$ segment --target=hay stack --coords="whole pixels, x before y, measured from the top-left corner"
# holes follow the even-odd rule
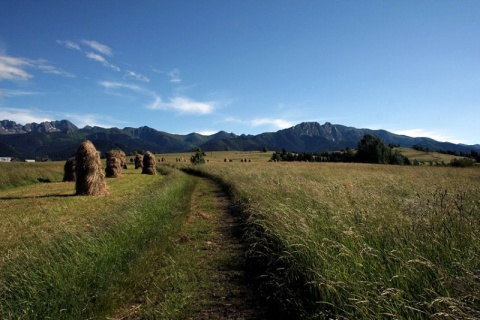
[[[147,151],[144,156],[143,159],[143,165],[142,174],[156,175],[156,160],[153,154],[149,151]]]
[[[121,151],[117,150],[111,150],[106,153],[106,170],[105,168],[106,177],[114,178],[119,177],[122,175],[122,168]]]
[[[109,189],[102,171],[102,166],[99,154],[92,142],[85,140],[78,148],[75,157],[76,187],[76,195],[109,195]]]
[[[127,160],[125,152],[120,150],[119,153],[120,158],[121,162],[121,166],[123,169],[127,169],[128,168],[127,165]]]
[[[143,155],[139,154],[137,154],[135,158],[135,169],[142,168],[143,168]]]
[[[69,182],[74,181],[76,180],[75,167],[75,157],[70,157],[66,162],[64,166],[64,173],[63,182]]]

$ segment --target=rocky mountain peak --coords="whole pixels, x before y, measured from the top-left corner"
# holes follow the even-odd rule
[[[59,132],[69,132],[78,130],[78,128],[68,120],[52,121],[45,121],[39,124],[35,123],[29,123],[24,125],[18,124],[14,121],[6,120],[2,120],[0,123],[0,134],[19,134],[31,132],[40,132],[44,133]]]

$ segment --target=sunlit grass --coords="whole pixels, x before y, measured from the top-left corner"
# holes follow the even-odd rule
[[[8,189],[13,187],[22,186],[34,183],[40,183],[40,181],[49,181],[53,182],[62,181],[63,177],[63,163],[57,162],[38,162],[34,163],[18,162],[8,162],[10,163],[0,162],[0,190]]]
[[[73,183],[48,183],[48,188],[39,184],[9,189],[1,194],[0,250],[2,254],[0,262],[0,318],[49,318],[61,319],[86,318],[107,314],[133,300],[149,285],[145,282],[152,270],[160,269],[169,264],[164,260],[172,243],[171,237],[175,237],[189,211],[190,197],[194,185],[189,176],[169,170],[166,175],[148,176],[126,170],[123,178],[107,179],[111,192],[109,197],[87,197],[73,196]]]
[[[425,319],[430,317],[479,318],[480,272],[480,170],[468,169],[347,164],[269,163],[271,164],[206,165],[199,169],[219,178],[230,187],[246,218],[247,234],[251,247],[250,257],[264,268],[263,285],[271,300],[275,300],[287,310],[306,318],[345,316],[352,319],[391,318]]]

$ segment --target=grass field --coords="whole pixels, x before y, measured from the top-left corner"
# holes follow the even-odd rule
[[[84,197],[74,196],[74,183],[59,182],[62,177],[63,163],[37,164],[38,174],[31,174],[31,164],[15,164],[15,169],[31,177],[32,183],[37,175],[54,169],[56,179],[47,184],[34,183],[26,185],[12,180],[12,184],[22,186],[3,190],[0,194],[0,253],[0,319],[25,319],[40,318],[73,319],[97,317],[101,318],[130,303],[149,299],[158,305],[154,306],[146,304],[143,312],[159,314],[157,308],[174,316],[185,307],[185,299],[171,299],[164,286],[181,285],[181,281],[175,281],[175,285],[168,281],[187,275],[173,272],[164,275],[165,270],[172,270],[171,262],[175,261],[176,253],[174,246],[190,208],[190,197],[195,185],[193,179],[178,171],[164,168],[164,175],[151,176],[138,174],[134,169],[125,170],[122,178],[108,180],[112,195],[105,197]],[[167,303],[170,307],[163,308]]]
[[[63,163],[0,163],[0,293],[0,318],[12,319],[45,318],[138,318],[185,319],[196,309],[191,302],[201,303],[202,288],[210,286],[207,280],[200,280],[203,272],[197,266],[204,263],[205,255],[193,241],[183,245],[179,240],[186,234],[197,234],[199,239],[208,238],[208,224],[199,220],[200,225],[191,225],[192,196],[197,189],[209,190],[195,179],[174,168],[192,170],[216,180],[229,192],[237,212],[242,217],[249,269],[256,271],[260,291],[286,318],[405,319],[479,319],[480,313],[480,169],[474,168],[429,167],[328,163],[268,163],[271,153],[224,153],[207,153],[205,165],[193,167],[187,162],[177,162],[176,158],[189,159],[191,154],[156,155],[166,158],[168,165],[157,165],[162,175],[146,176],[133,169],[127,169],[121,179],[107,179],[112,194],[107,197],[75,197],[73,183],[62,183]],[[196,204],[209,208],[210,197],[204,197],[205,204]]]
[[[447,318],[452,319],[475,319],[480,317],[480,171],[476,169],[459,169],[444,167],[389,166],[358,164],[268,163],[206,165],[200,168],[203,173],[217,178],[229,187],[245,218],[251,258],[264,269],[261,279],[266,294],[287,311],[302,318],[345,317],[349,319],[367,319],[382,318],[405,319]]]

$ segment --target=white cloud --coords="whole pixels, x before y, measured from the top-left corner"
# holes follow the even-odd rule
[[[30,109],[8,108],[0,108],[0,119],[7,119],[11,121],[14,121],[20,124],[34,123],[40,123],[46,121],[50,121],[55,120],[47,115],[42,113],[37,110]]]
[[[93,40],[87,40],[83,39],[82,42],[84,45],[88,46],[96,51],[108,56],[113,56],[113,54],[111,48],[105,45]]]
[[[56,112],[34,109],[8,108],[0,108],[0,119],[7,119],[23,125],[29,123],[41,123],[45,121],[50,121],[67,119],[80,128],[82,128],[88,125],[93,126],[97,126],[105,128],[113,127],[120,123],[124,123],[109,116],[97,114],[86,114],[70,113]]]
[[[104,57],[99,54],[92,52],[85,52],[86,57],[93,60],[101,63],[105,66],[109,67],[116,71],[120,71],[122,70],[118,67],[108,62]]]
[[[197,133],[205,136],[209,136],[214,134],[218,132],[219,131],[209,130],[205,130],[196,132]]]
[[[153,91],[135,84],[115,82],[103,81],[99,83],[99,84],[107,89],[128,89],[142,94],[151,98],[153,100],[145,106],[152,110],[172,110],[187,114],[209,114],[213,112],[218,104],[217,102],[211,101],[202,102],[193,100],[187,97],[181,96],[177,96],[169,99],[169,102],[163,102],[160,95]]]
[[[21,68],[30,66],[29,60],[24,58],[18,58],[6,56],[0,56],[0,80],[27,80],[33,77],[33,76]]]
[[[165,110],[169,110],[169,109],[178,111],[182,113],[195,114],[209,114],[213,112],[216,106],[216,103],[212,101],[203,102],[195,101],[187,97],[176,96],[178,97],[169,98],[169,102],[162,102],[158,96],[153,103],[149,106],[150,109],[155,110],[160,109]]]
[[[108,63],[104,57],[98,54],[91,52],[86,52],[85,54],[87,57],[88,58],[104,64],[108,64]]]
[[[44,73],[59,75],[69,77],[75,77],[74,75],[61,69],[55,67],[49,64],[47,60],[41,59],[36,60],[27,58],[17,57],[4,56],[0,56],[0,80],[19,80],[23,81],[34,77],[24,69],[28,68],[35,69],[42,71]]]
[[[291,127],[294,125],[292,122],[281,119],[264,118],[260,118],[258,119],[254,119],[248,122],[254,127],[263,126],[267,125],[268,126],[273,126],[279,129],[283,129]]]
[[[103,55],[109,56],[113,56],[112,51],[108,46],[102,44],[92,40],[82,40],[81,43],[96,51],[97,52],[87,51],[82,49],[79,44],[73,41],[69,40],[57,40],[56,42],[61,45],[69,49],[77,50],[85,54],[86,57],[90,59],[101,63],[105,66],[110,68],[116,71],[122,71],[119,67],[111,63],[105,59]]]
[[[147,93],[150,91],[149,90],[139,86],[135,84],[124,83],[118,82],[102,81],[98,83],[100,84],[100,85],[108,89],[124,88],[139,92]]]
[[[46,60],[41,59],[36,61],[36,68],[44,72],[45,73],[59,75],[72,78],[76,76],[73,74],[57,68],[53,66],[49,65],[48,65]]]
[[[72,41],[68,40],[62,41],[64,40],[57,40],[56,42],[61,45],[66,47],[66,48],[75,50],[82,51],[79,45],[76,43]]]
[[[443,132],[432,130],[431,130],[416,128],[416,129],[394,130],[392,130],[393,133],[401,135],[405,135],[411,137],[426,137],[442,142],[446,141],[454,143],[460,143],[462,142],[448,135]]]

